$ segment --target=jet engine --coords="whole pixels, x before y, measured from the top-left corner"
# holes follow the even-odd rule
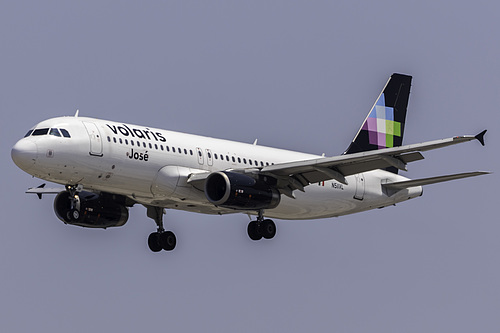
[[[271,209],[277,207],[280,201],[280,192],[275,188],[276,180],[269,177],[261,177],[257,179],[247,175],[233,172],[214,172],[207,177],[204,190],[207,198],[210,202],[217,206],[240,210],[250,210]]]
[[[128,209],[125,205],[125,198],[105,193],[98,194],[90,192],[83,191],[74,196],[76,198],[71,198],[69,192],[64,191],[59,193],[54,200],[54,210],[57,217],[65,223],[90,228],[103,228],[123,226],[128,221]]]

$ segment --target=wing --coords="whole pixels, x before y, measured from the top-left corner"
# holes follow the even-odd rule
[[[65,188],[63,187],[51,188],[45,188],[46,184],[42,184],[36,188],[30,188],[24,193],[37,194],[38,198],[41,199],[43,194],[57,194],[63,191],[65,191]]]
[[[303,191],[305,186],[312,183],[333,179],[343,184],[347,184],[345,177],[351,175],[372,170],[390,167],[395,167],[401,170],[406,170],[407,163],[423,159],[421,152],[445,147],[478,139],[484,146],[484,140],[483,138],[486,130],[475,136],[467,135],[403,146],[369,151],[332,157],[278,164],[265,167],[259,172],[278,178],[278,185],[282,193],[289,195],[293,191],[297,189]]]

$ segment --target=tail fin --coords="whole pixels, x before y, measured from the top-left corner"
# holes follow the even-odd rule
[[[348,154],[393,147],[401,146],[403,141],[403,135],[412,78],[411,76],[393,73],[388,81],[354,139],[344,154]]]

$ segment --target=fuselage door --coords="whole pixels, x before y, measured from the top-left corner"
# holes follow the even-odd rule
[[[95,123],[85,122],[83,122],[84,125],[88,133],[90,141],[90,155],[102,157],[103,155],[103,146],[101,136],[98,128]]]
[[[202,164],[203,166],[204,162],[203,152],[201,148],[196,148],[197,152],[198,162],[201,166]]]
[[[354,175],[356,180],[356,188],[355,192],[354,199],[361,200],[363,200],[365,191],[365,181],[363,173],[359,173]]]
[[[207,164],[210,166],[214,165],[213,164],[213,160],[212,153],[210,149],[206,149],[207,159]]]

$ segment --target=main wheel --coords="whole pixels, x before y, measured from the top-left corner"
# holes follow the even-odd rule
[[[148,238],[148,245],[151,251],[154,252],[158,252],[162,250],[162,247],[160,243],[160,233],[156,232],[152,233],[151,233]]]
[[[257,223],[257,221],[253,221],[248,224],[248,226],[247,231],[250,238],[251,239],[255,241],[260,240],[262,237],[262,235],[259,229],[260,229]]]
[[[159,243],[164,250],[166,251],[170,251],[174,249],[176,245],[176,238],[174,233],[170,231],[166,231],[166,232],[160,234],[159,241]]]
[[[274,222],[271,220],[267,219],[261,222],[261,231],[260,229],[262,236],[266,239],[271,239],[275,236],[276,232],[276,226]]]

